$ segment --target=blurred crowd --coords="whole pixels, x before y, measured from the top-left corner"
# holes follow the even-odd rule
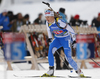
[[[15,16],[12,11],[8,11],[4,10],[0,15],[0,26],[3,26],[3,29],[0,31],[5,32],[18,32],[19,31],[21,26],[25,24],[28,25],[29,24],[43,24],[42,20],[41,19],[43,15],[42,13],[39,13],[38,17],[32,22],[34,23],[32,23],[29,21],[30,17],[29,14],[27,14],[23,16],[22,13],[17,13]]]
[[[31,15],[27,14],[23,16],[22,13],[18,13],[14,15],[13,12],[13,11],[2,10],[4,11],[1,13],[0,14],[0,26],[3,26],[3,29],[0,31],[5,32],[18,32],[19,31],[21,26],[25,24],[27,25],[30,24],[36,25],[36,24],[40,25],[41,24],[45,24],[45,23],[42,18],[44,15],[41,13],[38,14],[37,18],[34,18],[36,19],[32,22],[30,22],[30,16]],[[69,21],[69,22],[67,20],[67,14],[65,12],[65,8],[60,8],[58,12],[62,17],[63,20],[67,23],[68,23],[70,24],[68,25],[82,27],[82,26],[85,27],[83,26],[92,27],[96,27],[99,32],[100,30],[100,13],[98,13],[97,17],[93,18],[93,20],[91,20],[91,25],[88,25],[88,21],[86,20],[84,20],[80,19],[80,15],[78,14],[77,14],[73,16],[72,15]]]
[[[14,16],[13,11],[9,11],[5,10],[0,14],[0,26],[3,26],[3,29],[1,29],[1,33],[4,32],[18,32],[20,30],[21,26],[26,24],[27,25],[31,24],[36,25],[38,25],[45,24],[42,19],[43,15],[42,13],[39,13],[36,19],[32,22],[30,22],[30,16],[31,15],[27,14],[23,16],[22,13],[18,13],[15,15]],[[48,40],[48,36],[47,36],[43,33],[34,32],[32,33],[28,33],[30,34],[29,37],[30,42],[34,52],[37,56],[38,58],[42,57],[46,57],[48,54],[48,46],[49,48]],[[84,26],[91,27],[96,27],[99,32],[100,30],[100,13],[98,13],[97,17],[93,18],[93,20],[91,20],[91,25],[88,25],[88,21],[86,20],[84,20],[80,19],[80,15],[78,14],[77,14],[73,16],[71,16],[69,23],[67,20],[67,14],[65,12],[65,8],[60,8],[58,13],[59,13],[63,20],[70,25],[76,27],[76,26],[79,27],[86,27]],[[100,34],[97,34],[95,35],[97,40],[96,41],[95,50],[96,54],[95,52],[95,57],[100,57]],[[60,66],[59,61],[60,61],[59,57],[55,52],[55,56],[56,60],[59,60],[57,61],[56,61],[58,65],[57,66],[57,67],[55,68],[60,69],[59,66],[60,68],[59,64]],[[75,56],[76,54],[75,49],[72,48],[72,55]],[[60,48],[58,51],[61,55],[60,51],[61,52],[62,49],[63,51],[63,48]],[[29,56],[30,54],[28,50],[27,51],[27,55]],[[63,67],[64,68],[66,68],[64,64]],[[1,34],[0,36],[2,37]],[[1,42],[1,38],[0,40]]]

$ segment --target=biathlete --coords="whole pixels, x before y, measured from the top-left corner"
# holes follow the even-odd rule
[[[73,68],[76,72],[77,73],[81,76],[79,77],[84,77],[84,76],[83,72],[79,69],[76,62],[72,59],[71,52],[70,41],[71,43],[71,37],[70,33],[72,34],[72,38],[74,42],[75,40],[75,33],[73,29],[63,20],[58,18],[55,19],[55,15],[54,17],[55,13],[50,9],[49,9],[45,11],[46,24],[47,28],[49,41],[51,42],[49,48],[48,55],[49,67],[49,71],[41,76],[45,77],[49,77],[54,75],[54,58],[53,53],[54,55],[55,51],[61,47],[65,48],[64,49],[65,57],[69,63]],[[54,39],[52,41],[52,34],[54,35]]]

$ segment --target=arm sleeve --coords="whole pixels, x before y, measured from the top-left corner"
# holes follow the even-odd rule
[[[46,22],[47,30],[48,34],[48,38],[52,38],[52,34],[49,27],[48,26],[48,22]]]
[[[59,18],[58,23],[60,26],[60,27],[65,28],[66,24],[66,22],[64,20],[60,19]]]
[[[73,34],[75,34],[75,32],[73,28],[67,24],[66,27],[67,25],[66,29]]]
[[[73,28],[67,24],[67,27],[66,28],[71,34],[72,41],[75,41],[76,39],[76,34]]]
[[[76,34],[71,34],[72,41],[76,41]]]
[[[58,23],[61,25],[59,26],[65,29],[74,34],[75,34],[75,33],[74,29],[70,26],[64,21],[60,19],[59,18]]]
[[[2,25],[5,18],[6,17],[4,17],[0,19],[0,25]]]

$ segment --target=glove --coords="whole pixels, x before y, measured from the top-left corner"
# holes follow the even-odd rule
[[[72,48],[76,48],[76,41],[73,41],[72,46]]]
[[[49,43],[49,46],[52,41],[52,38],[50,38],[46,41]]]

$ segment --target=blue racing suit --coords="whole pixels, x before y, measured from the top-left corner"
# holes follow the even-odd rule
[[[61,19],[57,19],[59,20],[57,21],[60,27],[65,28],[63,29],[59,28],[56,23],[56,21],[53,22],[55,23],[49,24],[47,21],[46,23],[48,34],[48,38],[52,38],[52,32],[54,34],[54,38],[52,42],[50,43],[48,55],[49,66],[54,66],[54,58],[53,53],[54,55],[55,51],[61,47],[65,48],[64,49],[65,57],[68,61],[71,66],[76,70],[78,70],[78,67],[75,61],[72,59],[71,54],[71,48],[70,44],[71,40],[71,36],[72,35],[72,39],[75,40],[76,38],[75,37],[75,33],[73,29],[67,24],[66,23],[66,22]],[[70,32],[71,34],[70,36]]]

